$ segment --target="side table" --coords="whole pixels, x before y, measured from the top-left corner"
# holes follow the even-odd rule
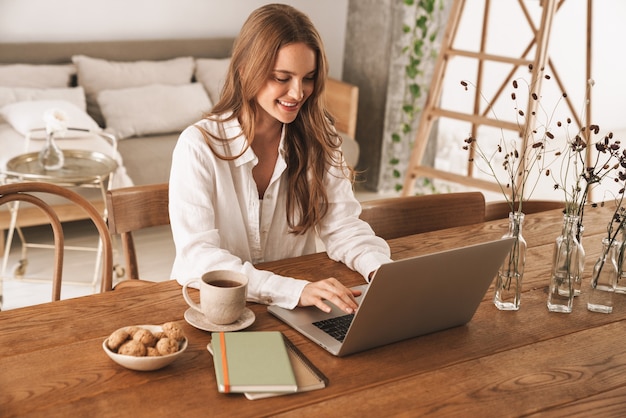
[[[106,190],[114,172],[117,168],[116,161],[103,153],[84,150],[63,150],[65,161],[64,165],[61,169],[52,171],[45,170],[38,162],[38,152],[23,154],[15,157],[8,161],[2,175],[5,182],[14,182],[31,181],[48,182],[67,187],[99,188],[104,202],[106,199]],[[18,278],[24,275],[27,264],[27,248],[54,248],[54,245],[46,244],[27,243],[25,237],[17,223],[20,202],[13,202],[10,207],[11,216],[0,274],[0,290],[2,281],[6,274],[8,259],[14,234],[17,233],[22,243],[22,256],[18,266],[13,274]],[[94,275],[91,284],[95,288],[98,280],[102,254],[102,244],[99,239],[98,248],[65,246],[65,250],[97,251]],[[103,216],[106,221],[107,215],[105,207]]]

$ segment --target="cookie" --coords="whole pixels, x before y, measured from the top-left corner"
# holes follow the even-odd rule
[[[147,351],[145,346],[140,342],[136,340],[128,340],[121,345],[118,350],[118,354],[129,355],[138,357],[141,356],[145,356]]]
[[[182,329],[179,325],[173,322],[168,322],[163,324],[162,328],[164,333],[170,338],[175,340],[179,342],[185,339],[184,333]]]
[[[107,340],[107,347],[113,351],[117,351],[120,346],[130,337],[129,333],[124,329],[119,329],[111,334]]]
[[[178,351],[178,343],[176,340],[169,338],[162,338],[157,342],[156,347],[157,351],[162,355],[172,354]]]

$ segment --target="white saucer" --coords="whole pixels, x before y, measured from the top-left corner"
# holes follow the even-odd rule
[[[237,331],[248,327],[254,323],[255,319],[255,314],[250,309],[245,308],[240,318],[233,323],[224,325],[214,324],[209,321],[199,312],[192,308],[188,308],[184,314],[184,319],[191,325],[201,330],[212,332],[220,332]]]

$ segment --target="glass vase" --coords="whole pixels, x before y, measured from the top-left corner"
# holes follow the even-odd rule
[[[577,279],[579,282],[581,276],[580,267],[581,269],[580,257],[584,252],[580,243],[577,238],[579,216],[564,214],[562,230],[561,234],[556,238],[554,246],[548,299],[547,304],[549,312],[571,313],[574,299]]]
[[[54,139],[54,134],[49,132],[46,136],[46,143],[40,152],[38,156],[38,161],[40,165],[44,170],[49,171],[58,170],[63,167],[64,163],[64,158],[63,151],[59,148]]]
[[[582,240],[584,229],[584,227],[578,218],[576,238],[578,242],[579,246],[579,253],[578,257],[579,261],[579,268],[577,274],[574,279],[574,296],[579,296],[581,292],[582,286],[582,280],[584,272],[586,254],[584,248]]]
[[[618,272],[617,260],[620,244],[620,242],[614,239],[604,238],[602,241],[602,252],[594,267],[591,280],[591,291],[588,300],[587,307],[589,311],[604,313],[611,313],[613,308],[613,297],[617,280]]]
[[[509,212],[509,227],[508,232],[502,238],[507,238],[511,237],[515,238],[510,251],[499,270],[496,281],[494,299],[494,303],[497,308],[501,310],[519,310],[521,299],[521,290],[525,264],[527,244],[522,234],[522,227],[525,215],[521,212]]]
[[[617,261],[618,265],[618,272],[617,281],[615,289],[615,293],[626,294],[626,224],[623,224],[620,229],[621,237],[620,243],[618,249],[618,257]]]

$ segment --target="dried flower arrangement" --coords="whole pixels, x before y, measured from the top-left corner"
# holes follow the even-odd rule
[[[568,118],[565,125],[558,121],[558,126],[565,128],[567,140],[567,149],[562,159],[559,179],[555,179],[554,189],[563,191],[565,204],[564,213],[579,217],[579,230],[577,234],[579,239],[583,222],[584,210],[592,187],[598,185],[620,166],[623,158],[620,152],[621,142],[613,138],[613,133],[610,132],[600,139],[594,142],[591,138],[592,135],[598,135],[601,127],[593,124],[588,127],[583,127],[572,137],[568,134],[572,121]],[[586,102],[588,102],[589,93],[594,84],[594,80],[588,80],[586,96]],[[592,161],[588,156],[590,143],[594,146],[590,148],[596,151],[595,156]],[[621,174],[612,179],[618,182]],[[622,190],[618,195],[624,194]]]
[[[612,216],[607,225],[607,234],[604,240],[607,244],[594,267],[591,284],[592,288],[596,287],[598,277],[602,271],[609,252],[614,246],[618,246],[617,266],[618,270],[618,277],[615,278],[616,284],[620,277],[622,268],[626,254],[626,209],[624,206],[624,193],[626,189],[626,149],[619,151],[620,141],[609,142],[614,137],[609,133],[600,147],[596,142],[596,149],[601,152],[609,153],[611,158],[617,161],[612,165],[606,164],[602,167],[607,173],[612,170],[617,170],[617,174],[614,178],[614,181],[619,184],[619,189],[614,197],[614,202],[615,208]],[[588,176],[592,177],[597,174],[590,170]],[[602,201],[599,205],[604,206],[609,202]],[[623,288],[623,283],[619,285]],[[606,150],[609,147],[610,151]]]
[[[554,139],[551,129],[554,112],[548,113],[542,105],[539,95],[535,91],[535,86],[522,79],[516,79],[512,81],[513,90],[511,96],[514,106],[519,133],[517,137],[507,139],[502,129],[496,149],[488,152],[482,148],[478,140],[471,135],[465,139],[463,149],[471,151],[471,155],[477,155],[486,166],[482,165],[471,156],[469,160],[478,169],[494,178],[509,205],[512,212],[523,212],[523,201],[529,199],[536,188],[542,173],[550,176],[550,166],[557,160],[559,153],[550,142]],[[518,91],[525,86],[525,92],[520,96],[526,96],[535,102],[536,111],[529,115],[519,106]],[[494,163],[499,156],[502,160],[501,167],[506,175],[506,181],[502,181],[502,175],[497,172]],[[534,122],[538,120],[537,110],[546,118],[544,123],[537,123],[535,127],[527,121],[530,116]],[[463,88],[467,91],[471,83],[466,81],[460,81]],[[479,90],[480,97],[487,103],[489,102]],[[552,77],[544,73],[543,78],[548,81]],[[492,117],[497,120],[497,116],[491,107]],[[557,107],[565,93],[554,106]],[[533,66],[529,65],[529,71],[533,71]]]
[[[473,135],[466,139],[463,148],[470,151],[470,162],[494,178],[510,206],[511,222],[515,222],[514,215],[522,218],[516,222],[523,222],[523,201],[529,199],[537,186],[541,177],[551,177],[554,181],[554,189],[564,191],[564,214],[576,217],[576,243],[566,245],[577,245],[576,260],[570,260],[569,255],[573,254],[568,248],[564,254],[568,255],[566,273],[563,277],[574,278],[576,284],[569,283],[570,292],[579,291],[584,254],[580,241],[583,213],[592,187],[599,184],[619,167],[626,168],[626,151],[620,151],[620,141],[613,139],[613,133],[608,134],[590,146],[590,136],[599,134],[599,125],[580,128],[572,138],[566,134],[572,123],[570,117],[565,124],[559,121],[554,122],[557,107],[561,100],[567,97],[566,93],[562,94],[551,112],[546,111],[534,86],[519,78],[512,81],[513,91],[510,98],[514,101],[519,137],[506,140],[503,131],[496,149],[488,153]],[[518,249],[515,242],[511,253],[501,268],[498,277],[494,302],[499,309],[519,309],[519,295],[525,262],[524,241],[521,237]],[[517,105],[519,88],[525,86],[524,92],[534,106],[529,106],[532,112],[528,115]],[[620,200],[614,218],[620,220],[620,231],[626,216],[626,210],[621,207],[624,190],[623,186],[618,194]],[[506,174],[506,183],[501,180],[502,174],[496,171],[494,161],[501,157],[501,166]],[[554,128],[566,130],[565,141],[555,139]],[[625,181],[626,173],[620,171],[614,181]],[[586,95],[586,104],[594,81],[589,80]],[[540,69],[542,80],[552,79]],[[479,165],[471,155],[477,155],[484,165]],[[560,270],[563,260],[555,260],[553,270],[558,263]],[[470,84],[462,80],[461,85],[467,90]],[[609,226],[609,233],[615,239],[616,233]],[[560,170],[550,170],[560,162]],[[595,156],[587,155],[595,149]],[[553,271],[553,277],[562,277]],[[576,265],[570,269],[571,261]],[[496,120],[495,113],[491,111]]]

